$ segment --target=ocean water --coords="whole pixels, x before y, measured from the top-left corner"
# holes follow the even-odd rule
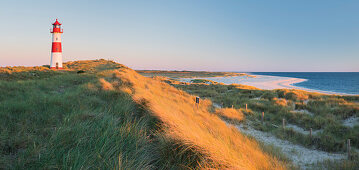
[[[350,94],[354,94],[359,95],[359,72],[251,72],[248,74],[259,75],[265,75],[285,77],[289,77],[307,79],[307,81],[302,82],[294,84],[293,85],[298,87],[302,87],[310,89],[326,91],[341,93]]]

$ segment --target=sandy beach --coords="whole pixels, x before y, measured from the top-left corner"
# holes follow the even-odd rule
[[[199,78],[201,79],[205,79],[210,80],[221,83],[228,84],[240,84],[252,86],[262,89],[270,90],[277,89],[296,89],[303,90],[311,92],[315,92],[327,94],[345,95],[349,95],[347,94],[334,92],[311,89],[295,86],[296,83],[301,83],[299,82],[307,81],[307,79],[294,78],[290,77],[271,76],[263,75],[255,75],[255,77],[240,76],[226,77],[217,77]],[[179,80],[186,82],[189,82],[196,78],[183,78]]]

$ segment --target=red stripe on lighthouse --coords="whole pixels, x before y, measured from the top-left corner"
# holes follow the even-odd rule
[[[61,43],[62,42],[52,42],[52,52],[62,52]]]
[[[52,28],[54,29],[50,32],[53,33],[63,33],[60,28]]]

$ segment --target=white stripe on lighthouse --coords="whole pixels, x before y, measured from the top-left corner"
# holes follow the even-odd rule
[[[56,68],[56,62],[57,64],[58,68],[62,68],[63,67],[62,62],[62,53],[60,52],[54,52],[52,53],[51,54],[51,61],[50,68]]]
[[[52,40],[52,42],[61,42],[61,33],[53,33]]]

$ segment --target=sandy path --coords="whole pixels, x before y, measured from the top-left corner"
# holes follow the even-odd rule
[[[359,125],[359,117],[353,116],[352,117],[348,117],[350,118],[344,120],[343,123],[343,125],[349,127],[353,128],[354,126]]]
[[[258,141],[260,141],[267,145],[272,145],[276,147],[281,149],[281,150],[287,157],[289,159],[296,165],[297,165],[302,169],[306,169],[310,168],[312,164],[326,160],[338,160],[346,158],[346,154],[340,153],[331,153],[318,150],[314,149],[309,149],[300,145],[294,144],[288,141],[280,139],[269,133],[268,133],[253,129],[250,125],[250,121],[247,119],[248,125],[245,127],[243,123],[236,126],[242,133],[254,137]],[[298,130],[305,134],[310,133],[303,129],[294,125],[289,128],[299,128],[293,130]],[[213,106],[216,108],[223,108],[218,104],[213,102]],[[313,136],[320,131],[321,130],[316,130],[318,131],[313,131]],[[226,122],[229,124],[231,123]]]
[[[305,148],[304,146],[294,144],[288,141],[279,139],[274,136],[271,134],[253,129],[249,126],[244,127],[242,123],[241,125],[237,126],[236,127],[243,133],[247,135],[249,135],[253,137],[257,140],[262,142],[268,145],[272,145],[281,149],[284,154],[296,165],[297,165],[302,169],[307,169],[311,167],[310,165],[315,163],[324,161],[325,160],[336,160],[345,159],[346,155],[345,154],[337,153],[330,153],[318,150]]]
[[[309,135],[310,133],[310,131],[308,130],[303,129],[303,128],[293,124],[288,124],[287,123],[286,128],[291,128],[295,131],[299,133],[301,133],[305,135]],[[314,135],[319,134],[317,133],[324,131],[322,130],[312,130],[312,135]]]

